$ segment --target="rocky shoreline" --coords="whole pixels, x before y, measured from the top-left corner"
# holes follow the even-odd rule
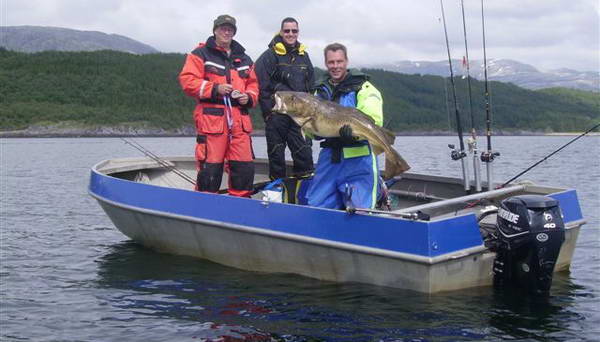
[[[32,126],[22,130],[14,130],[0,131],[0,138],[64,138],[91,137],[192,137],[196,135],[195,128],[191,125],[174,129],[152,128],[125,126],[77,127],[64,127],[49,125],[47,126]],[[513,131],[500,131],[494,131],[495,136],[531,136],[554,135],[576,135],[581,134],[576,132],[567,132],[553,133],[538,131],[517,130]],[[440,131],[404,131],[395,133],[399,136],[451,136],[456,135],[456,132]],[[264,136],[264,130],[256,130],[251,134],[254,136]],[[484,136],[485,132],[479,132],[477,136]],[[590,133],[590,135],[597,135],[600,133]]]

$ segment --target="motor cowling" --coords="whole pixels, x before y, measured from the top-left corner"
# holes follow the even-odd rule
[[[538,195],[520,195],[503,200],[497,214],[497,234],[498,238],[497,255],[494,264],[494,285],[498,287],[505,287],[513,285],[537,294],[548,294],[551,285],[554,269],[561,247],[565,239],[565,229],[558,201],[549,197]]]

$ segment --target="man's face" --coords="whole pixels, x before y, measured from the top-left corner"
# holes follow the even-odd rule
[[[329,74],[331,78],[334,82],[339,82],[343,80],[346,76],[347,72],[348,61],[345,55],[343,50],[338,50],[334,51],[328,50],[326,54],[325,63]]]
[[[286,44],[291,46],[295,45],[298,39],[299,31],[297,23],[293,22],[287,22],[285,23],[284,23],[282,28],[280,32],[280,34],[283,40]]]
[[[230,44],[235,33],[235,30],[233,26],[226,24],[217,27],[214,32],[216,40],[218,45],[226,45],[228,46]]]

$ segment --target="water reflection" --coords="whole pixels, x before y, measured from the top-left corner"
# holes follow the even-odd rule
[[[111,290],[108,300],[113,307],[126,311],[131,315],[150,315],[199,323],[206,338],[230,333],[232,329],[242,331],[248,336],[259,336],[288,341],[472,341],[512,339],[530,339],[544,341],[554,333],[568,329],[583,317],[570,309],[575,295],[585,290],[573,284],[567,274],[557,274],[551,297],[545,300],[533,299],[508,292],[495,291],[491,288],[479,288],[436,295],[426,295],[409,291],[359,284],[341,284],[319,281],[289,274],[266,274],[239,270],[193,258],[160,254],[128,242],[113,246],[110,253],[99,259],[98,281],[100,286]]]
[[[254,316],[270,311],[259,303],[239,296],[245,286],[244,277],[253,276],[230,268],[224,273],[220,265],[190,258],[159,254],[131,242],[126,242],[112,246],[110,252],[99,259],[98,286],[112,290],[109,295],[103,299],[108,301],[117,311],[116,319],[132,320],[142,316],[147,316],[188,321],[197,323],[193,338],[200,338],[204,341],[271,341],[272,336],[250,326],[245,326],[243,321],[234,317]]]
[[[564,338],[564,332],[573,329],[573,324],[577,324],[585,318],[571,308],[576,297],[586,292],[584,288],[573,283],[566,271],[554,275],[553,285],[550,297],[543,297],[527,296],[525,291],[515,289],[495,290],[492,299],[492,304],[490,314],[490,325],[498,331],[499,337],[507,337],[540,341],[555,341],[557,333]]]

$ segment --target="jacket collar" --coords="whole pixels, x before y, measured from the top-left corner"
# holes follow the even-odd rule
[[[345,92],[359,89],[364,82],[369,80],[369,75],[365,74],[360,71],[356,69],[349,69],[347,74],[345,78],[341,82],[334,86],[331,79],[330,74],[326,73],[319,83],[319,86],[326,86],[332,89],[336,89],[340,91]]]
[[[232,40],[230,47],[231,49],[231,55],[243,55],[245,52],[245,48],[235,40]],[[223,52],[227,52],[222,48],[218,46],[217,46],[215,37],[214,36],[210,36],[204,45],[209,48],[219,51]]]
[[[304,55],[306,46],[298,41],[292,46],[290,46],[284,42],[280,34],[278,32],[271,41],[268,46],[271,49],[278,55],[285,55],[289,53],[293,53],[295,52],[300,55]]]

